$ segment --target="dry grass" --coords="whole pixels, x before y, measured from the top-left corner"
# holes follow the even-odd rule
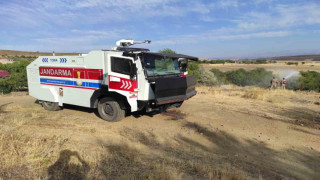
[[[111,124],[103,121],[98,118],[89,110],[66,109],[62,111],[54,112],[45,111],[40,105],[34,104],[33,98],[28,102],[23,101],[25,97],[5,96],[0,98],[9,102],[0,106],[0,179],[162,179],[252,179],[263,178],[270,179],[315,177],[312,167],[316,167],[317,150],[311,151],[304,154],[297,150],[275,150],[260,141],[239,137],[221,129],[221,124],[212,119],[205,120],[206,116],[213,117],[210,113],[214,108],[223,108],[222,112],[229,114],[238,113],[236,122],[240,120],[238,116],[244,113],[252,114],[276,120],[294,122],[298,118],[307,126],[306,120],[310,120],[310,117],[318,117],[316,108],[320,107],[314,103],[319,94],[308,92],[299,92],[276,90],[272,91],[251,87],[223,86],[219,87],[197,87],[198,95],[190,100],[191,104],[198,104],[187,110],[175,110],[163,115],[156,115],[152,118],[147,116],[137,119],[131,117],[120,122]],[[310,114],[293,114],[290,108],[304,108]],[[283,113],[284,106],[291,116],[280,114],[277,109]],[[305,167],[309,168],[306,174],[298,173],[305,170],[299,167]],[[184,116],[180,119],[171,120],[177,116]],[[313,115],[309,110],[315,110]],[[226,123],[231,119],[225,118]],[[186,103],[185,107],[192,106]],[[310,127],[314,126],[311,122]]]
[[[296,95],[296,93],[290,90],[281,90],[283,89],[269,90],[263,89],[261,88],[253,87],[245,90],[243,96],[242,96],[243,98],[254,99],[260,100],[273,103],[287,103],[289,98],[295,95]]]
[[[0,50],[0,57],[3,56],[9,57],[20,56],[51,56],[52,54],[52,52],[34,52],[22,51],[6,50]],[[57,56],[70,55],[77,55],[80,53],[56,53]]]
[[[196,160],[203,155],[201,151],[197,152],[192,148],[170,144],[158,142],[156,137],[151,133],[142,133],[132,129],[128,129],[120,132],[121,136],[129,138],[129,142],[125,141],[118,143],[108,143],[100,140],[92,143],[94,143],[93,153],[86,149],[78,150],[75,139],[72,140],[68,135],[61,135],[60,128],[71,125],[74,133],[80,134],[97,134],[95,126],[84,124],[76,124],[77,121],[68,121],[70,118],[52,114],[45,111],[40,107],[35,107],[13,104],[8,104],[1,109],[0,116],[0,123],[2,124],[0,128],[0,178],[7,179],[19,179],[23,178],[30,179],[126,179],[204,179],[246,179],[250,176],[243,171],[232,166],[228,163],[224,163],[223,166],[216,166],[213,162],[216,157],[208,154],[207,158],[211,159]],[[39,135],[36,131],[42,131],[40,127],[47,128],[48,126],[57,129],[52,133],[46,132],[45,134]],[[151,153],[155,150],[160,154]],[[54,132],[58,132],[56,136]]]
[[[269,71],[273,71],[274,73],[283,72],[283,71],[292,69],[298,71],[306,71],[310,70],[311,71],[315,71],[320,72],[320,62],[315,61],[309,62],[305,62],[305,64],[301,64],[301,62],[300,61],[298,66],[294,65],[287,65],[286,62],[279,61],[278,63],[272,64],[233,64],[228,63],[223,65],[224,64],[202,64],[203,68],[209,70],[212,68],[215,68],[220,70],[224,72],[228,71],[235,70],[242,68],[246,70],[252,70],[258,68],[264,68]]]
[[[0,64],[11,64],[15,61],[9,61],[7,62],[0,62]]]
[[[272,89],[272,90],[255,87],[240,87],[232,85],[225,85],[220,87],[208,87],[202,86],[197,88],[198,92],[203,95],[208,96],[214,99],[217,103],[226,104],[233,104],[238,107],[231,108],[243,112],[248,112],[254,114],[259,114],[264,117],[279,119],[282,119],[298,125],[305,126],[313,127],[320,130],[320,114],[319,110],[320,98],[320,94],[315,92],[301,91],[297,91],[277,89]]]
[[[241,98],[257,100],[273,103],[279,104],[288,103],[293,103],[298,105],[302,102],[309,104],[316,104],[318,101],[319,93],[313,92],[301,91],[283,90],[279,88],[277,89],[271,89],[271,90],[264,88],[255,87],[253,86],[241,87],[233,85],[224,85],[220,87],[199,86],[197,89],[198,93],[211,96],[218,98],[231,97],[237,97]]]

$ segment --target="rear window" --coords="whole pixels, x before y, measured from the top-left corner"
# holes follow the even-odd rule
[[[130,75],[130,60],[122,58],[115,57],[111,57],[111,68],[112,72],[120,73],[123,74]]]

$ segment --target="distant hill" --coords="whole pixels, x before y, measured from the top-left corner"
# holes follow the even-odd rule
[[[290,61],[290,60],[293,61],[304,61],[308,60],[315,61],[320,61],[320,54],[317,54],[313,55],[304,55],[288,56],[282,56],[270,58],[273,60],[277,60]]]
[[[25,57],[30,57],[47,56],[51,56],[52,54],[52,52],[34,52],[22,51],[6,50],[0,50],[0,57],[18,57],[16,56],[20,57],[24,56]],[[59,56],[68,55],[77,55],[80,53],[55,53],[55,55]]]

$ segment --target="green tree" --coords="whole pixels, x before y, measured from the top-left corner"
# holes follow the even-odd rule
[[[169,48],[166,48],[158,51],[159,53],[172,54],[177,54],[175,51]]]

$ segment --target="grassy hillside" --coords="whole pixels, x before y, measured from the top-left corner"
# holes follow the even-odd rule
[[[33,57],[44,56],[48,56],[52,55],[52,52],[34,52],[22,51],[6,50],[0,50],[0,57],[14,57],[18,56],[19,57]],[[63,55],[77,55],[80,53],[54,53],[58,56]]]
[[[320,54],[316,54],[314,55],[305,55],[289,56],[281,56],[272,58],[273,60],[286,61],[305,61],[307,60],[320,61]]]

